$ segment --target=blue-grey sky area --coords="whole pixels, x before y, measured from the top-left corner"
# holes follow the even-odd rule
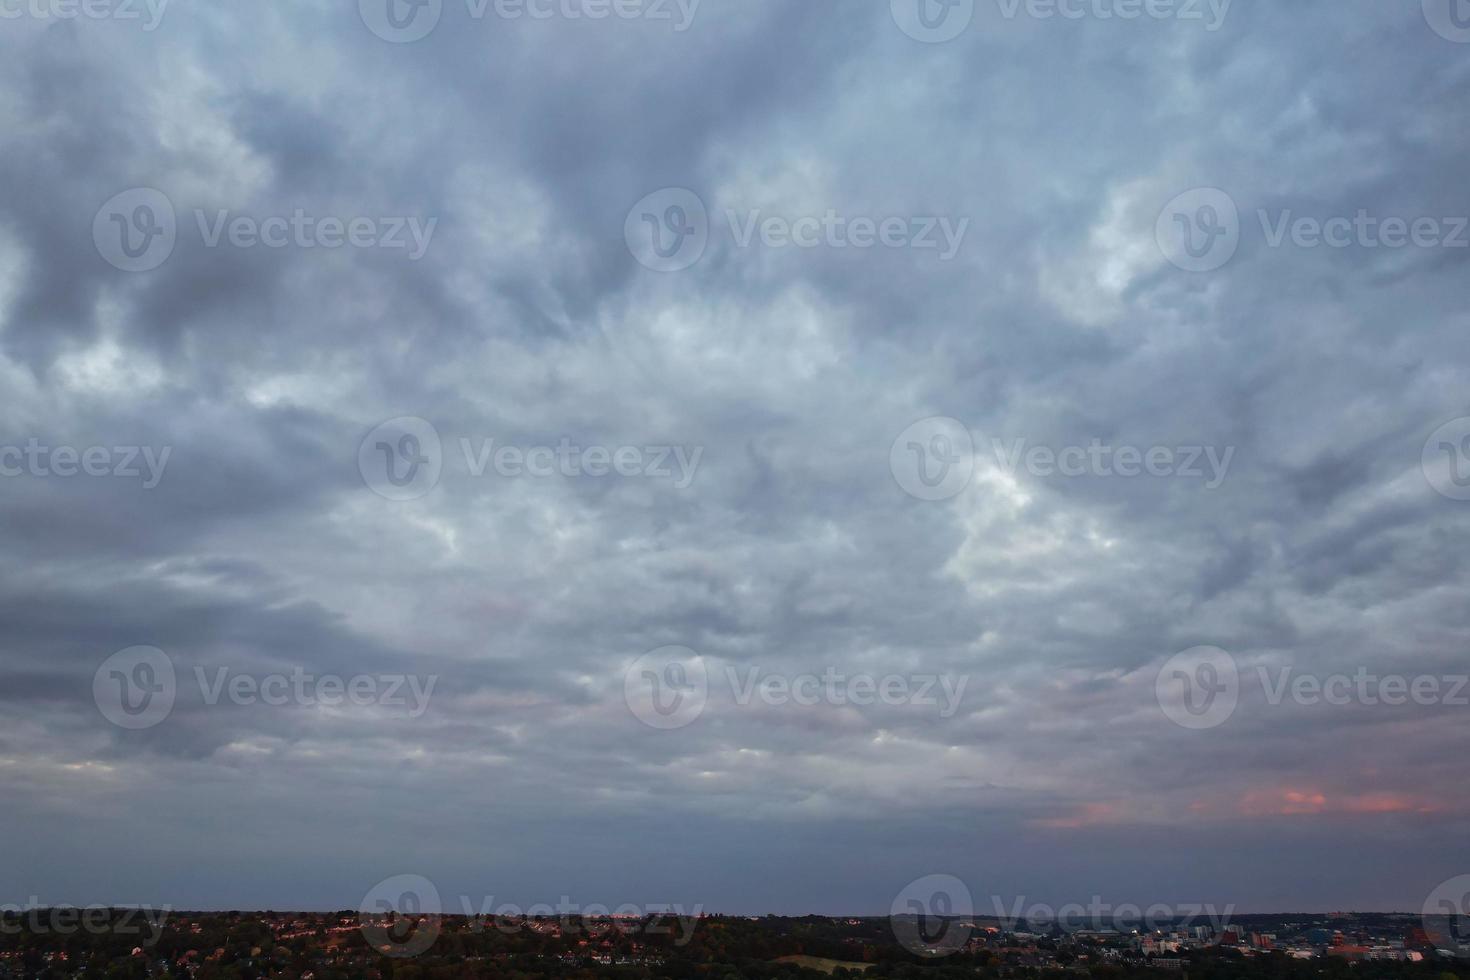
[[[1470,270],[1470,2],[1462,0],[441,0],[0,0],[0,669],[0,903],[167,903],[180,908],[350,908],[390,876],[422,875],[445,900],[700,906],[732,912],[885,914],[910,882],[937,873],[964,881],[976,902],[1213,903],[1257,910],[1418,909],[1438,883],[1469,872]]]

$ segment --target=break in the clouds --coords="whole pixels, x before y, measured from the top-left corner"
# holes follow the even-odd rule
[[[1417,908],[1436,883],[1470,870],[1464,753],[1470,448],[1466,96],[1470,37],[1459,3],[726,0],[88,4],[0,1],[0,502],[7,559],[0,571],[0,808],[12,847],[0,861],[0,901],[165,903],[214,907],[347,907],[392,874],[429,876],[442,892],[531,901],[681,903],[735,911],[883,912],[912,879],[954,874],[978,896],[1234,903],[1247,908]]]

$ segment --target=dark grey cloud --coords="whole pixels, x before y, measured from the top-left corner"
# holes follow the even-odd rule
[[[936,870],[961,876],[979,897],[1233,902],[1253,908],[1416,908],[1434,884],[1466,869],[1462,706],[1270,703],[1280,673],[1450,676],[1464,671],[1467,504],[1437,491],[1421,460],[1431,432],[1470,412],[1464,276],[1470,248],[1272,245],[1270,223],[1292,218],[1467,216],[1462,105],[1470,48],[1436,35],[1417,6],[1232,3],[1218,31],[1180,21],[1008,18],[1001,0],[979,0],[969,29],[943,45],[908,38],[881,3],[702,0],[687,31],[656,21],[476,20],[453,0],[425,40],[394,45],[371,34],[350,2],[261,11],[176,2],[155,32],[124,22],[13,20],[0,38],[0,446],[169,450],[160,478],[25,473],[0,478],[7,565],[0,573],[0,812],[33,847],[8,859],[1,901],[167,901],[179,906],[342,907],[405,869],[435,878],[443,892],[521,901],[683,902],[739,911],[881,912],[908,881]],[[952,259],[924,249],[743,246],[732,228],[760,217],[969,219]],[[421,715],[383,705],[207,703],[194,674],[435,677]],[[965,678],[954,713],[912,704],[740,704],[732,689],[754,672],[786,678],[825,673]],[[210,245],[197,217],[291,218],[436,221],[425,250]],[[562,444],[701,452],[691,476],[476,476],[477,453]],[[711,674],[704,713],[675,732],[644,726],[624,701],[625,672],[645,652],[677,643],[701,654]],[[1240,706],[1224,725],[1196,731],[1171,724],[1154,691],[1166,658],[1200,644],[1228,650],[1240,668]],[[698,194],[712,227],[703,259],[676,274],[645,269],[623,239],[634,202],[670,186]],[[177,212],[177,243],[158,269],[129,273],[110,265],[91,232],[101,204],[137,186],[161,190]],[[359,447],[384,419],[424,418],[441,437],[443,472],[430,493],[398,503],[372,491],[359,468]],[[118,650],[158,647],[176,666],[180,692],[166,720],[136,732],[111,724],[94,700],[93,675]],[[1177,269],[1154,238],[1164,205],[1201,186],[1223,189],[1239,209],[1240,247],[1212,272]],[[936,415],[957,419],[974,444],[972,478],[940,502],[907,494],[889,453],[908,426]],[[1091,446],[1231,451],[1221,477],[1056,473],[1006,459]]]

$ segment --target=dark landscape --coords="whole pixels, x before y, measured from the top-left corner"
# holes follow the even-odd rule
[[[1173,975],[1199,980],[1394,977],[1454,980],[1470,975],[1470,962],[1441,947],[1429,935],[1417,914],[1243,915],[1230,918],[1222,931],[1184,918],[1147,931],[984,917],[803,917],[703,915],[680,923],[675,917],[365,916],[356,913],[199,913],[113,909],[41,909],[7,913],[0,923],[0,978],[114,978],[185,977],[201,980],[351,980],[491,978],[605,978],[609,980],[816,980],[820,976],[939,980],[963,978],[1161,978]]]

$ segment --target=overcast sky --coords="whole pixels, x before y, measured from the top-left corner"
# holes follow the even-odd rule
[[[6,559],[0,571],[0,902],[136,902],[222,908],[351,908],[384,877],[415,873],[457,900],[681,903],[728,911],[882,913],[914,878],[953,874],[976,901],[1232,902],[1249,909],[1418,909],[1437,883],[1470,871],[1467,771],[1470,485],[1469,130],[1470,30],[1448,0],[1015,4],[1007,0],[618,0],[238,3],[102,4],[90,18],[60,0],[0,0],[0,503]]]

